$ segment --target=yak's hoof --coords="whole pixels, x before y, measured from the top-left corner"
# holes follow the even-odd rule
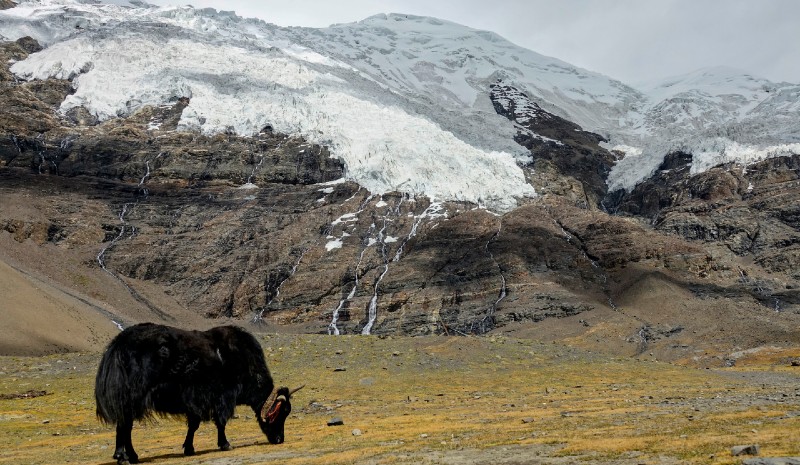
[[[122,453],[122,454],[118,453],[114,454],[113,458],[117,460],[117,465],[130,465],[139,463],[138,456],[134,455],[130,456],[127,454]]]
[[[195,455],[195,449],[192,447],[185,447],[184,450],[184,455],[187,456],[191,456]]]
[[[229,451],[233,449],[233,447],[229,444],[231,443],[226,443],[220,446],[220,450],[225,451]]]

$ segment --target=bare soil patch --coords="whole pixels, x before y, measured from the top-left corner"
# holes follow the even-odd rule
[[[43,396],[48,394],[47,391],[41,390],[30,390],[20,393],[0,393],[0,400],[19,399],[26,399],[38,397]]]

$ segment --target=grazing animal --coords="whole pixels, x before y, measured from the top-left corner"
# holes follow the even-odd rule
[[[240,328],[232,326],[215,327],[207,331],[191,331],[150,323],[142,323],[125,329],[111,341],[101,360],[95,381],[95,395],[98,418],[106,424],[116,424],[116,445],[113,457],[119,465],[138,463],[138,457],[132,445],[131,434],[133,422],[158,415],[185,415],[189,427],[183,446],[185,455],[194,455],[193,437],[201,422],[213,420],[217,428],[217,444],[222,451],[232,449],[225,435],[226,422],[233,416],[235,405],[248,404],[255,413],[259,425],[271,444],[281,444],[284,440],[284,423],[291,410],[290,396],[298,390],[275,386],[266,364],[261,346],[251,334]]]

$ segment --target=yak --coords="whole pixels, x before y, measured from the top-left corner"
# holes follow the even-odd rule
[[[233,416],[236,405],[248,405],[253,409],[259,425],[271,444],[281,444],[284,440],[284,423],[291,411],[291,395],[302,387],[292,390],[275,386],[266,364],[262,348],[254,336],[240,327],[222,326],[203,331],[190,331],[152,323],[143,323],[126,328],[110,342],[101,359],[95,382],[95,396],[98,419],[107,424],[116,425],[116,443],[113,457],[119,465],[138,463],[138,456],[132,445],[131,432],[134,421],[152,418],[156,414],[163,416],[186,416],[188,429],[183,446],[185,455],[194,455],[193,438],[202,421],[214,421],[217,428],[217,445],[222,450],[230,450],[231,446],[225,434],[226,423]]]

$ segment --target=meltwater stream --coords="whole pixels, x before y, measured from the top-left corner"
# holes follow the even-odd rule
[[[137,197],[131,202],[124,203],[118,216],[120,224],[120,232],[97,254],[96,259],[99,265],[104,271],[117,280],[124,286],[134,299],[141,303],[161,318],[165,320],[174,321],[174,317],[164,312],[151,303],[134,289],[116,273],[107,267],[105,259],[108,252],[120,241],[127,235],[130,238],[134,237],[136,232],[135,227],[129,224],[126,218],[133,209],[148,197],[149,193],[145,186],[146,181],[151,175],[150,160],[145,160],[145,166],[146,170],[142,177],[139,181],[137,187]],[[118,328],[122,328],[122,325],[113,319],[112,321]],[[152,161],[159,159],[163,154],[163,152],[157,155]]]

